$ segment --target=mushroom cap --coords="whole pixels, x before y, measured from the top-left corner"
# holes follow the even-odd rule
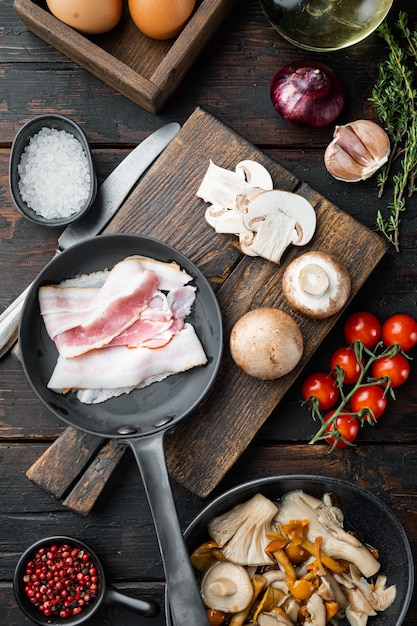
[[[312,251],[303,254],[292,261],[285,270],[282,279],[283,292],[288,301],[294,309],[310,318],[317,319],[324,319],[340,311],[346,304],[351,292],[351,279],[346,266],[332,255],[321,251]]]
[[[204,575],[201,582],[201,595],[206,606],[212,609],[229,613],[236,613],[247,608],[252,600],[253,596],[253,586],[249,575],[246,569],[242,566],[226,561],[218,561],[208,569]]]
[[[274,520],[279,508],[269,499],[259,493],[247,501],[237,505],[225,513],[213,518],[208,525],[208,532],[222,550],[224,558],[236,564],[248,566],[269,565],[272,561],[265,550],[270,541],[268,534],[275,530]]]
[[[295,368],[303,355],[303,338],[297,323],[290,315],[278,309],[265,307],[250,310],[237,321],[232,329],[230,337],[230,347],[232,358],[238,366],[251,376],[264,380],[272,380],[283,376]]]
[[[238,163],[235,168],[235,172],[252,187],[259,187],[266,190],[273,189],[273,181],[271,176],[267,169],[259,162],[252,160],[243,160]]]

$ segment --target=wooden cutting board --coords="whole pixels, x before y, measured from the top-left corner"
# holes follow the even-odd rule
[[[223,315],[225,343],[221,368],[214,386],[199,407],[179,424],[175,432],[166,438],[166,452],[169,471],[176,480],[192,492],[205,497],[212,491],[249,443],[287,391],[337,320],[338,316],[322,321],[309,320],[293,311],[281,292],[281,276],[288,262],[301,253],[311,249],[322,250],[334,254],[346,264],[352,278],[352,299],[388,249],[382,238],[345,213],[209,114],[198,108],[190,117],[172,143],[141,181],[107,229],[108,233],[125,232],[151,236],[174,246],[191,259],[209,279],[217,295]],[[281,266],[263,260],[242,255],[238,249],[236,236],[215,234],[203,217],[207,205],[195,195],[209,164],[210,159],[220,166],[231,169],[242,159],[254,159],[266,166],[274,179],[274,187],[297,192],[309,200],[317,211],[317,230],[312,242],[304,248],[292,248],[285,256]],[[238,318],[249,310],[260,306],[275,306],[292,314],[300,326],[305,343],[304,355],[298,367],[289,375],[274,381],[262,381],[249,377],[233,364],[228,345],[231,328]]]
[[[179,423],[174,433],[167,436],[165,442],[168,469],[172,477],[189,490],[202,497],[209,495],[247,446],[301,372],[341,314],[322,321],[310,320],[292,310],[282,293],[281,278],[287,264],[295,257],[309,250],[321,250],[336,255],[348,268],[352,283],[351,300],[383,256],[387,248],[385,240],[358,222],[206,112],[196,109],[174,140],[146,174],[107,228],[106,233],[124,232],[151,236],[172,245],[192,260],[210,281],[220,303],[224,326],[224,352],[219,373],[212,389],[197,409]],[[253,159],[262,163],[271,173],[275,187],[295,192],[307,198],[316,209],[317,229],[311,244],[302,248],[293,247],[286,252],[281,267],[263,259],[244,256],[240,253],[235,236],[215,234],[204,218],[206,204],[195,194],[207,170],[210,159],[220,166],[232,170],[241,159]],[[304,340],[304,356],[295,370],[283,378],[273,381],[261,381],[250,377],[234,365],[228,346],[231,328],[238,318],[251,309],[260,306],[277,307],[291,314],[299,324]],[[86,516],[124,451],[123,446],[110,442],[111,449],[103,448],[98,452],[94,462],[66,498],[63,504]],[[72,429],[68,429],[28,472],[28,477],[50,493],[60,498],[70,482],[80,478],[71,475],[69,480],[63,463],[52,463],[57,453],[62,460],[62,449],[67,448],[68,461],[78,453],[70,442],[78,436]],[[95,455],[99,440],[85,443],[89,459]],[[51,464],[62,468],[51,485],[50,470]]]

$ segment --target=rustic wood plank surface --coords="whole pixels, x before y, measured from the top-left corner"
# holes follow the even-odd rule
[[[332,135],[332,128],[309,132],[288,124],[276,114],[269,99],[269,83],[276,69],[287,62],[312,56],[336,68],[345,82],[348,98],[340,123],[364,117],[376,119],[368,100],[377,74],[377,64],[387,53],[376,33],[355,47],[331,54],[309,54],[286,43],[269,26],[256,0],[238,2],[162,110],[153,116],[27,30],[14,10],[12,0],[0,0],[0,241],[0,312],[23,290],[54,253],[58,231],[42,229],[24,221],[13,205],[8,190],[8,165],[11,143],[19,127],[34,115],[54,111],[71,117],[83,127],[91,144],[98,177],[101,182],[138,142],[167,121],[186,122],[198,106],[219,120],[336,207],[372,231],[377,208],[385,209],[388,199],[377,200],[375,179],[349,186],[331,178],[323,167],[323,152]],[[15,603],[11,581],[19,555],[34,539],[63,532],[79,537],[96,548],[104,564],[109,581],[133,595],[151,595],[163,605],[165,579],[149,509],[135,461],[129,452],[123,456],[88,515],[80,516],[27,478],[26,473],[66,428],[44,409],[32,392],[17,358],[11,353],[0,364],[0,623],[21,626],[29,623]],[[183,529],[212,497],[246,480],[272,475],[303,472],[341,476],[374,492],[391,508],[404,526],[415,558],[417,554],[417,453],[416,404],[417,370],[412,362],[411,376],[376,427],[363,427],[356,448],[331,452],[325,444],[307,445],[317,426],[301,403],[300,376],[208,498],[195,495],[173,478],[172,484]],[[330,355],[343,341],[343,322],[350,313],[360,309],[374,311],[382,320],[399,310],[416,316],[416,199],[412,198],[402,220],[400,255],[389,249],[306,366],[305,372],[327,368]],[[128,626],[149,623],[125,609],[105,605],[90,623],[94,625],[119,623]],[[395,0],[389,20],[392,24],[399,10],[407,10],[413,25],[417,19],[417,8],[406,0]],[[417,620],[417,602],[414,597],[403,626],[414,626]],[[221,253],[236,262],[235,248]],[[210,258],[206,259],[207,272],[217,264]],[[223,276],[218,273],[219,299]],[[163,613],[153,624],[164,624]],[[173,444],[167,436],[168,453]]]

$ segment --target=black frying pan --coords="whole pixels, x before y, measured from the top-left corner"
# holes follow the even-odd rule
[[[193,410],[207,393],[215,379],[220,365],[223,341],[222,321],[219,305],[208,281],[192,262],[179,252],[168,245],[148,237],[118,234],[93,238],[70,248],[53,259],[36,278],[27,296],[22,311],[19,332],[20,353],[25,374],[37,395],[52,413],[69,425],[98,436],[123,439],[132,449],[139,466],[153,517],[162,557],[171,604],[172,619],[175,626],[202,626],[208,622],[182,535],[168,476],[163,442],[165,433]],[[193,324],[208,357],[208,364],[173,376],[144,388],[96,405],[86,405],[79,402],[72,392],[64,396],[47,389],[47,384],[57,360],[57,352],[45,329],[38,305],[38,290],[41,285],[58,283],[67,278],[113,267],[115,263],[134,253],[163,261],[175,261],[192,276],[197,293],[192,313],[186,320]]]
[[[241,484],[218,496],[201,511],[184,532],[185,539],[190,553],[210,537],[206,528],[212,519],[225,513],[237,505],[244,503],[259,492],[277,503],[287,493],[294,490],[302,490],[311,495],[321,499],[326,492],[331,492],[339,497],[344,519],[344,528],[358,536],[364,544],[371,545],[378,550],[382,573],[387,577],[387,586],[396,584],[396,599],[390,607],[369,620],[369,626],[401,626],[407,614],[414,591],[414,568],[413,555],[407,535],[402,524],[387,505],[369,490],[347,481],[328,476],[302,475],[292,475],[270,476]],[[167,624],[171,626],[172,605],[168,588],[166,596],[166,604]],[[339,626],[348,626],[348,619],[342,619]]]

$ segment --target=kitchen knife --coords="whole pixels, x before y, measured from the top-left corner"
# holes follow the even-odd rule
[[[111,173],[98,189],[95,202],[87,214],[77,222],[68,226],[59,236],[56,254],[87,238],[100,234],[121,206],[139,178],[168,145],[180,130],[180,124],[172,122],[157,130],[138,145]],[[6,354],[17,340],[19,319],[24,300],[30,288],[30,284],[9,306],[0,316],[0,359]]]

